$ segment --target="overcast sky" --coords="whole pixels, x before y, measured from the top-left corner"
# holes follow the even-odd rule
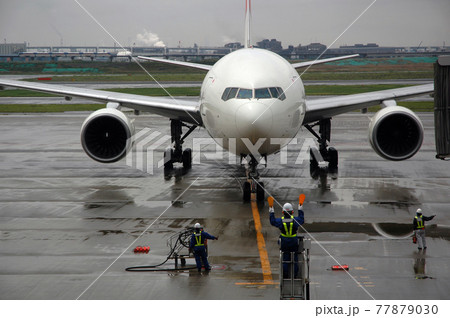
[[[233,41],[244,42],[244,0],[57,0],[0,0],[0,42],[28,42],[31,46],[46,45],[75,45],[112,46],[114,41],[77,3],[77,1],[88,10],[113,37],[123,46],[149,44],[177,46],[180,40],[182,46],[191,46],[195,43],[201,46],[210,46],[221,45]],[[341,34],[374,0],[252,0],[252,44],[265,38],[275,38],[281,41],[283,46],[320,42],[326,45],[332,44]],[[374,42],[384,46],[417,46],[422,42],[421,46],[442,46],[444,41],[450,47],[450,0],[377,0],[370,9],[357,20],[336,42],[333,47],[349,44]]]

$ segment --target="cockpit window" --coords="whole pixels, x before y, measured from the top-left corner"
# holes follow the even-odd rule
[[[222,100],[224,100],[224,101],[228,100],[229,91],[232,89],[229,87],[225,89],[222,96]]]
[[[253,96],[253,89],[248,89],[233,87],[229,87],[224,90],[222,96],[222,100],[226,101],[234,98],[243,99],[253,99],[251,98],[261,99],[265,99],[276,98],[280,100],[285,100],[286,96],[281,87],[258,88],[254,90],[254,98]]]
[[[273,98],[277,98],[279,97],[279,93],[276,87],[270,87],[269,89],[271,94]]]
[[[231,88],[230,92],[228,96],[228,99],[231,99],[236,97],[237,91],[240,89],[238,88]]]
[[[278,99],[282,100],[282,101],[286,99],[285,93],[283,91],[281,87],[279,87],[275,88],[277,89],[279,94]]]
[[[271,98],[271,94],[269,92],[268,88],[261,88],[259,89],[255,89],[255,98],[258,99],[269,99]]]
[[[241,88],[238,93],[237,98],[240,99],[251,99],[253,97],[253,93],[251,89],[245,89]]]
[[[228,100],[236,97],[236,94],[238,90],[238,88],[233,88],[229,87],[225,89],[222,96],[222,100],[226,101]]]

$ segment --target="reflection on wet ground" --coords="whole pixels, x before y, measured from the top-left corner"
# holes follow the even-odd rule
[[[427,276],[426,271],[426,251],[418,251],[416,255],[415,254],[414,269],[415,278],[418,279],[433,279],[433,277],[429,276]]]
[[[93,209],[102,207],[105,208],[118,210],[125,205],[134,203],[134,199],[127,194],[124,190],[117,186],[109,187],[103,187],[94,189],[93,188],[94,192],[85,197],[85,209]]]

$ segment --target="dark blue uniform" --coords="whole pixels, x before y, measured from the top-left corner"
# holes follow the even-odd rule
[[[429,221],[433,219],[434,215],[430,217],[428,217],[418,213],[415,217],[413,221],[413,227],[414,231],[417,241],[419,250],[425,249],[427,248],[425,234],[425,221]]]
[[[287,213],[281,218],[275,218],[273,209],[270,213],[270,225],[277,227],[280,231],[280,249],[283,253],[283,261],[290,261],[291,256],[291,252],[298,252],[298,244],[297,231],[300,225],[304,223],[304,214],[302,209],[299,209],[297,218]],[[289,271],[288,263],[283,264],[283,268],[284,278],[288,277]],[[298,257],[296,253],[294,259],[295,263],[294,270],[296,276],[298,272]]]
[[[205,268],[205,270],[210,270],[210,267],[207,258],[207,256],[205,244],[206,239],[209,239],[216,240],[217,238],[203,231],[198,231],[200,232],[194,232],[194,233],[191,238],[190,245],[190,249],[192,249],[194,254],[198,271],[200,272],[202,267],[202,261]]]

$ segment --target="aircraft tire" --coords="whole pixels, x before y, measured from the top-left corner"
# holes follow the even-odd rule
[[[263,182],[259,182],[257,185],[257,191],[256,195],[258,203],[259,202],[263,202],[265,199],[264,183]]]
[[[243,201],[245,202],[249,202],[251,198],[251,186],[249,182],[247,180],[243,185]]]
[[[173,162],[171,158],[173,157],[173,149],[169,148],[167,148],[164,153],[164,170],[172,170],[173,168]]]
[[[318,163],[314,156],[313,157],[312,149],[310,149],[310,176],[314,179],[318,179],[319,174],[319,170]]]
[[[338,167],[338,154],[337,150],[333,147],[329,147],[328,151],[329,163],[329,169],[332,170],[336,170]]]
[[[191,148],[188,148],[183,151],[182,156],[183,167],[186,169],[190,169],[192,166],[192,152]]]

